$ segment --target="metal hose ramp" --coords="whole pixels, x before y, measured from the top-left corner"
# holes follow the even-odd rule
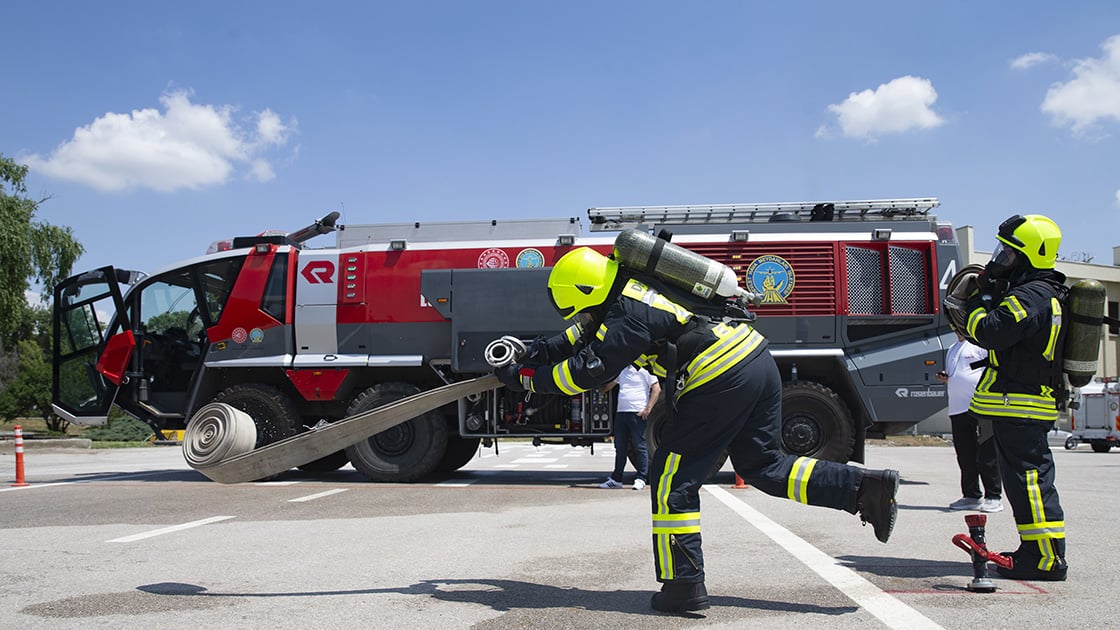
[[[256,441],[256,427],[251,416],[225,403],[215,402],[206,405],[198,410],[193,416],[186,429],[182,449],[187,462],[192,468],[201,469],[215,465],[230,458],[252,451]]]

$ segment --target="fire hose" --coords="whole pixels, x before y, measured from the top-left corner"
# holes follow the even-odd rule
[[[182,448],[188,464],[209,478],[220,483],[237,483],[266,478],[326,456],[459,399],[503,386],[493,374],[442,386],[254,449],[256,430],[252,417],[225,403],[211,403],[199,409],[187,425]]]

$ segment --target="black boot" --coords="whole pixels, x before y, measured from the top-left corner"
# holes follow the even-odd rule
[[[1009,569],[996,564],[996,570],[1001,577],[1012,579],[1031,581],[1066,581],[1068,566],[1064,558],[1058,557],[1049,570],[1038,569],[1038,565],[1041,559],[1038,553],[1024,553],[1021,549],[1015,552],[1002,554],[1013,559],[1013,566]]]
[[[897,506],[895,498],[899,485],[899,472],[894,470],[875,471],[869,470],[864,472],[858,492],[857,501],[858,510],[863,523],[872,523],[877,540],[885,543],[889,540],[897,516]]]
[[[664,612],[688,612],[708,609],[711,605],[703,582],[686,583],[672,582],[664,582],[661,591],[652,595],[651,606],[656,610]]]

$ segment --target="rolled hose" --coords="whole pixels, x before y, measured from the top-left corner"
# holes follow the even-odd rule
[[[192,468],[199,469],[218,464],[225,460],[253,451],[256,441],[256,426],[251,416],[225,403],[216,402],[205,405],[194,414],[187,426],[182,447],[185,459]]]

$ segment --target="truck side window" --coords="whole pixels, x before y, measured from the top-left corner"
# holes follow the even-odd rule
[[[285,322],[288,255],[280,254],[275,257],[273,265],[269,273],[260,306],[261,310],[280,322]]]
[[[244,257],[223,259],[198,266],[198,275],[202,293],[204,297],[204,306],[209,320],[206,325],[211,326],[217,323],[220,317],[242,265]]]

